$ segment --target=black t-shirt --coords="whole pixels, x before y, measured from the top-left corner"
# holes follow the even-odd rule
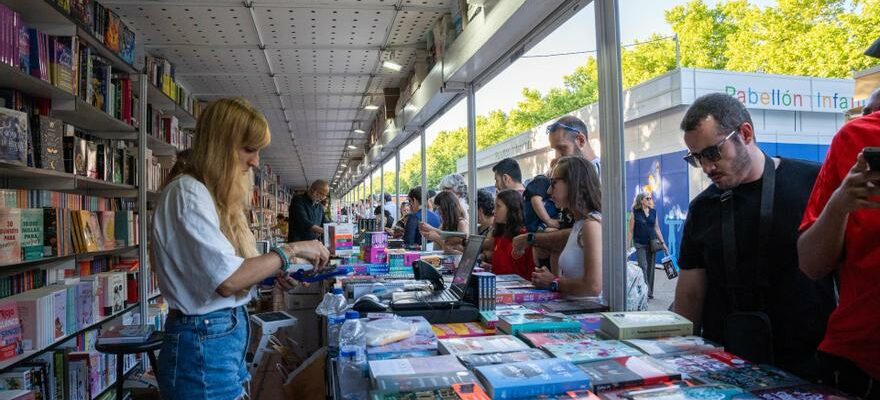
[[[813,281],[799,270],[797,251],[798,227],[819,170],[819,164],[783,158],[776,171],[772,227],[766,252],[769,258],[766,262],[759,262],[759,236],[761,189],[762,180],[741,185],[733,190],[738,272],[742,279],[753,279],[759,266],[770,269],[764,274],[769,286],[759,292],[764,294],[764,305],[756,304],[741,306],[740,311],[764,310],[770,318],[774,335],[774,347],[776,364],[801,364],[812,357],[823,337],[828,318],[835,305],[831,279]],[[725,317],[733,311],[728,303],[722,244],[720,195],[724,192],[712,184],[691,202],[684,227],[678,265],[683,269],[705,268],[708,282],[703,312],[703,337],[722,343]],[[758,296],[750,296],[746,301],[754,299]],[[737,301],[742,303],[744,295]]]
[[[527,184],[523,195],[524,199],[523,208],[524,225],[528,232],[535,232],[544,225],[542,220],[538,216],[533,207],[531,201],[532,197],[537,196],[541,197],[544,207],[550,218],[557,218],[558,211],[552,199],[550,199],[547,193],[550,186],[550,179],[543,175],[537,175]]]

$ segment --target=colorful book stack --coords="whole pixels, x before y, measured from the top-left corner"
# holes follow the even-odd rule
[[[538,332],[580,332],[580,325],[578,322],[561,315],[540,314],[540,313],[533,312],[526,314],[513,314],[500,316],[497,325],[498,330],[505,333],[514,335],[523,333]]]
[[[487,272],[474,272],[470,281],[470,295],[476,302],[476,304],[480,311],[495,310],[496,304],[496,288],[495,283],[496,279],[494,274]]]
[[[354,227],[350,224],[330,224],[328,228],[328,248],[331,255],[339,255],[346,254],[352,251],[353,245]]]
[[[175,81],[175,66],[166,59],[151,56],[147,55],[145,59],[145,68],[149,82],[154,86],[158,88],[167,96],[196,118],[198,118],[201,111],[205,106],[205,102],[200,102],[187,90]]]
[[[363,240],[363,244],[361,247],[361,258],[368,263],[377,263],[386,264],[387,233],[383,232],[368,232],[364,234]]]
[[[469,322],[467,323],[433,324],[432,325],[432,329],[437,337],[438,339],[457,338],[474,337],[494,335],[495,333],[495,329],[485,327],[476,322]]]

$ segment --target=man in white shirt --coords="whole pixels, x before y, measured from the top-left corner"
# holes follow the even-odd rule
[[[396,204],[392,200],[391,194],[385,193],[384,196],[384,210],[389,212],[393,219],[394,224],[399,217]]]

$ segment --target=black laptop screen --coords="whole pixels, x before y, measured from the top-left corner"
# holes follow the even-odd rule
[[[476,263],[477,258],[480,254],[484,237],[477,235],[468,235],[467,245],[458,265],[453,278],[452,286],[463,292],[467,289],[468,282]]]

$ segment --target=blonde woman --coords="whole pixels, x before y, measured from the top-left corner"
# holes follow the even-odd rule
[[[635,247],[638,263],[644,274],[645,281],[648,285],[648,298],[653,300],[654,273],[655,259],[657,251],[663,249],[668,255],[668,249],[663,239],[655,209],[653,194],[646,192],[639,192],[635,198],[632,208],[632,215],[629,222],[628,233],[628,248]]]
[[[251,297],[253,285],[275,275],[283,286],[291,284],[285,272],[295,257],[320,266],[326,264],[329,252],[315,241],[285,244],[264,255],[258,255],[254,237],[249,229],[245,214],[250,192],[250,171],[259,165],[259,152],[270,143],[270,134],[265,117],[242,99],[222,99],[211,104],[198,119],[191,155],[180,176],[168,183],[162,193],[154,215],[151,251],[161,290],[170,309],[165,328],[166,334],[158,361],[158,381],[163,399],[241,399],[244,395],[244,384],[249,378],[244,359],[248,338],[248,320],[245,307]]]

